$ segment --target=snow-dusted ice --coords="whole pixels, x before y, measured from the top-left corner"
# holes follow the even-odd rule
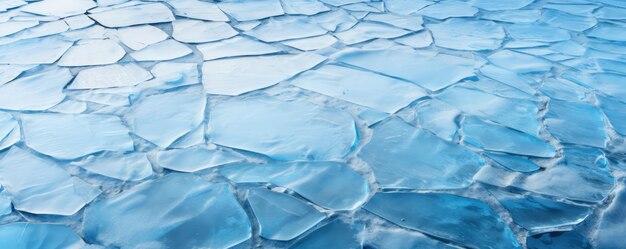
[[[626,249],[626,0],[0,0],[0,249],[162,249],[171,248],[450,249],[455,248]]]

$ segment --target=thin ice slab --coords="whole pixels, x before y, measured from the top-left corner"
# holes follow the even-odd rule
[[[89,156],[80,161],[71,162],[72,165],[78,166],[90,172],[123,181],[140,181],[152,175],[152,167],[146,155],[142,153],[135,153],[119,155],[110,153],[99,156]]]
[[[0,226],[0,247],[3,248],[19,249],[48,248],[57,248],[78,249],[82,248],[86,245],[79,235],[68,226],[60,224],[38,223],[18,222]]]
[[[51,36],[52,37],[37,38],[22,40],[0,46],[0,64],[15,64],[19,65],[40,64],[51,64],[58,60],[72,45],[73,43],[69,41],[63,40],[55,36]]]
[[[45,72],[40,73],[25,77],[22,77],[0,86],[0,109],[27,111],[38,111],[45,110],[54,106],[61,102],[65,97],[63,89],[73,77],[69,70],[57,67]]]
[[[117,64],[91,68],[80,71],[68,89],[93,89],[108,88],[134,86],[153,77],[148,71],[133,63],[129,63],[127,64]]]
[[[109,39],[95,40],[79,41],[62,56],[57,65],[64,66],[88,66],[112,64],[120,60],[126,53],[124,49],[115,41]]]
[[[252,55],[262,55],[276,53],[282,50],[272,45],[241,36],[237,36],[232,38],[220,41],[201,44],[197,45],[197,49],[202,53],[204,60],[211,60],[232,57]]]
[[[176,19],[168,7],[161,3],[149,3],[147,4],[143,4],[119,8],[115,8],[100,12],[89,14],[90,17],[102,25],[110,28],[131,26],[141,24],[157,23],[170,22]]]
[[[357,139],[354,121],[348,113],[341,111],[323,108],[310,103],[297,101],[282,101],[270,98],[254,98],[245,100],[231,100],[220,103],[212,107],[208,124],[208,134],[211,141],[217,144],[263,154],[278,160],[330,160],[342,158],[350,152]]]
[[[194,172],[214,167],[243,161],[243,159],[233,153],[224,150],[210,149],[201,145],[200,147],[194,147],[182,149],[175,149],[163,151],[159,151],[156,156],[156,163],[161,167],[180,172]]]

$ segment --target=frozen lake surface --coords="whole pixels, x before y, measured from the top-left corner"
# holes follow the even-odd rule
[[[491,248],[568,249],[575,248],[626,249],[626,0],[133,0],[0,0],[0,249],[120,248],[125,249],[203,248],[294,248],[333,249]]]

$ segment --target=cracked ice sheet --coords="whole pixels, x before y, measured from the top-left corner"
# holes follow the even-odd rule
[[[12,43],[0,46],[0,63],[5,64],[16,64],[20,65],[37,64],[51,64],[58,60],[72,45],[73,43],[69,41],[63,40],[55,36],[49,36],[51,37],[29,39],[17,41]]]
[[[331,109],[320,107],[310,103],[298,101],[283,101],[271,98],[252,98],[244,100],[232,100],[223,102],[212,107],[208,124],[208,134],[211,141],[217,144],[263,154],[278,160],[334,160],[343,158],[352,150],[357,138],[354,121],[348,113],[335,111]],[[242,116],[237,113],[248,113]]]
[[[176,19],[170,10],[170,9],[163,4],[159,3],[150,3],[146,4],[142,4],[138,5],[112,9],[100,12],[89,14],[89,16],[102,25],[106,27],[123,27],[141,24],[157,23],[170,22]]]
[[[355,70],[340,66],[328,65],[316,70],[305,72],[290,82],[299,87],[324,94],[330,96],[389,113],[394,113],[419,98],[426,96],[425,92],[420,88],[410,83],[364,71]]]
[[[393,49],[387,50],[353,50],[341,54],[335,59],[341,62],[370,70],[394,77],[398,77],[415,83],[431,91],[437,91],[466,78],[474,76],[474,60],[460,57],[442,54],[436,55],[425,55],[412,51]]]
[[[202,68],[202,81],[206,92],[210,94],[231,95],[238,95],[259,89],[269,87],[294,76],[319,64],[326,59],[326,57],[311,53],[303,53],[294,55],[258,56],[251,57],[231,58],[208,61],[204,62]]]
[[[59,165],[56,162],[41,158],[21,148],[13,147],[0,161],[0,183],[10,195],[14,206],[16,210],[37,214],[67,215],[71,215],[75,213],[101,193],[100,190],[96,187],[90,185],[77,178],[73,177]]]
[[[40,73],[25,77],[22,77],[0,86],[0,109],[17,110],[25,111],[30,110],[36,111],[39,110],[45,110],[54,106],[62,101],[66,97],[62,90],[65,86],[73,77],[69,70],[57,67],[45,72]]]
[[[133,142],[130,137],[128,130],[117,116],[108,115],[86,114],[51,114],[42,113],[36,114],[21,115],[24,136],[24,140],[27,146],[41,153],[60,159],[71,159],[102,151],[116,151],[125,152],[133,150]]]

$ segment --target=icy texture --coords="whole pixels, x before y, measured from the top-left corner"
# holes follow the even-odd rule
[[[338,248],[392,249],[435,248],[624,248],[624,178],[626,174],[626,1],[620,0],[0,0],[0,248],[144,248]]]
[[[372,169],[378,183],[387,188],[439,189],[462,188],[471,184],[473,176],[482,165],[482,160],[474,153],[456,144],[445,141],[426,131],[411,126],[398,119],[392,119],[374,127],[372,139],[359,153],[359,157],[363,159]]]
[[[473,69],[473,60],[455,56],[447,55],[424,55],[412,51],[402,50],[355,50],[340,55],[337,60],[351,65],[379,72],[387,75],[404,79],[415,83],[431,91],[436,91],[455,83],[462,79],[474,76]],[[393,64],[388,62],[393,60]]]
[[[195,248],[201,247],[210,248],[227,248],[238,244],[251,237],[251,228],[246,214],[235,198],[234,194],[229,185],[224,183],[212,183],[192,175],[170,174],[155,180],[145,182],[111,198],[104,199],[93,204],[86,211],[83,223],[83,232],[86,238],[91,241],[97,241],[105,245],[126,248],[170,248],[174,247]]]
[[[74,214],[85,205],[93,200],[100,192],[97,188],[88,184],[77,178],[73,177],[59,165],[52,161],[38,157],[29,152],[17,147],[13,147],[0,161],[0,183],[4,187],[4,191],[10,195],[14,206],[16,210],[37,214],[70,215]]]
[[[349,153],[355,143],[357,138],[354,121],[350,115],[344,112],[336,112],[310,103],[295,101],[288,102],[267,98],[256,98],[247,100],[231,100],[212,107],[208,124],[208,133],[211,141],[217,144],[263,154],[278,160],[339,160]],[[242,112],[249,113],[245,116],[235,115]],[[314,118],[318,122],[308,122]]]
[[[255,188],[250,191],[248,195],[248,201],[255,216],[259,224],[260,235],[265,238],[285,241],[293,239],[318,223],[326,217],[314,208],[291,196],[284,194],[275,192],[265,189]]]
[[[203,76],[202,81],[206,91],[211,94],[232,95],[239,95],[248,92],[268,87],[290,78],[297,74],[309,69],[324,61],[325,57],[316,54],[308,53],[303,54],[291,55],[264,56],[246,57],[207,61],[203,63],[202,68]]]
[[[130,111],[125,117],[133,132],[139,136],[163,148],[167,147],[180,137],[184,135],[200,125],[204,118],[204,108],[206,104],[206,97],[195,92],[170,92],[166,93],[148,96],[135,103]]]
[[[397,111],[417,99],[426,95],[422,89],[410,83],[378,75],[373,73],[351,69],[339,66],[329,65],[316,70],[304,73],[290,83],[305,89],[318,92],[329,96],[341,99],[389,113],[393,113]]]
[[[87,69],[80,71],[73,81],[72,84],[68,86],[68,89],[94,89],[105,88],[120,87],[133,86],[150,79],[153,77],[148,71],[137,65],[132,63],[126,64],[118,64],[92,68]]]
[[[24,140],[27,146],[41,153],[54,157],[62,159],[71,159],[102,151],[133,151],[133,143],[128,133],[130,133],[117,116],[92,114],[81,114],[77,115],[69,114],[29,114],[21,116],[24,136]]]
[[[19,222],[0,226],[0,247],[4,248],[21,249],[49,249],[56,248],[77,249],[84,248],[85,244],[79,235],[69,227],[59,224]]]
[[[264,165],[246,164],[227,166],[220,170],[221,173],[232,181],[238,183],[245,183],[268,182],[273,184],[291,189],[312,202],[322,207],[333,210],[350,210],[360,206],[364,203],[369,192],[369,188],[365,179],[344,164],[332,162],[302,162],[298,163],[288,163]],[[336,189],[343,189],[338,193]]]
[[[89,14],[89,16],[102,25],[106,27],[122,27],[142,24],[155,23],[170,22],[176,19],[175,18],[169,8],[160,3],[150,3],[146,4],[143,4],[113,9],[95,13]]]
[[[57,65],[64,66],[87,66],[111,64],[117,62],[126,54],[123,48],[115,42],[107,39],[108,40],[91,40],[83,42],[79,42],[67,51],[59,61]]]
[[[60,68],[53,68],[48,71],[26,77],[22,77],[3,85],[0,85],[0,109],[17,110],[45,110],[54,106],[62,101],[66,97],[62,90],[68,82],[72,79],[72,75],[69,70]]]
[[[176,149],[158,152],[157,154],[156,161],[159,166],[169,169],[182,172],[193,172],[202,170],[213,167],[242,161],[242,159],[232,153],[222,150],[218,150],[201,147],[192,147],[194,148]]]
[[[486,203],[473,199],[448,194],[426,193],[376,193],[368,202],[364,208],[369,211],[400,226],[420,231],[433,236],[453,241],[469,247],[500,248],[521,248],[510,229]]]

